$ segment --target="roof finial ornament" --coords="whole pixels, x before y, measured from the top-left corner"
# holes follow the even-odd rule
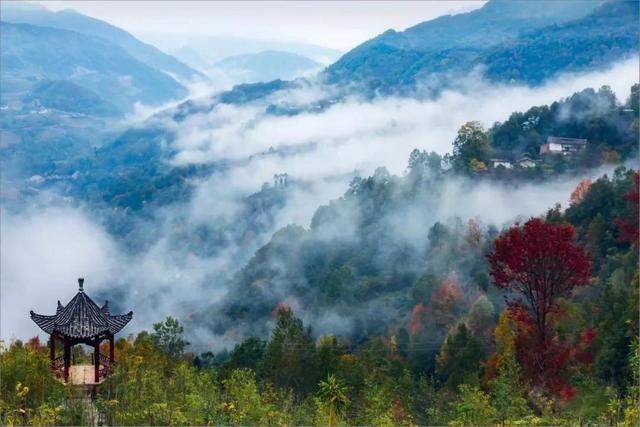
[[[84,291],[83,288],[84,278],[78,278],[79,290],[79,292],[83,292]]]

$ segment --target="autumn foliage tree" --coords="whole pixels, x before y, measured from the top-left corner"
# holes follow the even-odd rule
[[[462,298],[462,294],[456,274],[450,274],[434,294],[430,303],[432,314],[436,324],[441,326],[453,323],[459,314],[460,304]]]
[[[550,368],[554,367],[553,371],[564,363],[564,350],[555,347],[557,340],[552,333],[551,327],[560,314],[557,303],[559,298],[568,296],[575,287],[588,285],[590,281],[591,263],[584,249],[573,241],[575,229],[569,224],[556,225],[536,218],[528,220],[523,226],[516,225],[495,240],[493,251],[488,255],[490,266],[490,273],[497,287],[518,295],[509,302],[510,308],[520,323],[527,327],[520,329],[525,333],[517,339],[521,345],[529,347],[520,355],[529,359],[523,361],[533,380],[542,383],[549,379]]]
[[[570,196],[570,204],[576,204],[581,202],[585,195],[588,191],[592,183],[591,179],[585,179],[580,181]]]

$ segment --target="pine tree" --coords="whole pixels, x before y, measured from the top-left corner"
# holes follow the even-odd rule
[[[311,392],[318,382],[318,369],[317,356],[309,327],[305,329],[301,320],[295,317],[291,309],[287,307],[280,307],[277,312],[278,319],[270,341],[267,346],[260,371],[264,378],[272,382],[275,386],[293,390],[296,395],[300,397]]]

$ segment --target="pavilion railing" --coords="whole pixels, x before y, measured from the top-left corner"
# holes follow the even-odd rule
[[[111,372],[116,362],[111,362],[110,358],[101,353],[99,355],[99,379],[101,380],[106,378]],[[64,356],[62,355],[51,361],[51,368],[53,372],[58,378],[62,378],[64,374]]]

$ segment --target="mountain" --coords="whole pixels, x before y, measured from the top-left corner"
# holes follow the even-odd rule
[[[44,80],[36,85],[33,89],[24,99],[24,101],[33,105],[39,105],[46,108],[54,109],[71,113],[84,114],[101,117],[115,117],[121,115],[121,112],[111,103],[103,99],[94,92],[76,84],[66,80]]]
[[[481,8],[468,13],[445,16],[419,24],[402,32],[390,30],[350,51],[327,69],[325,75],[327,82],[341,84],[356,84],[371,92],[392,93],[413,92],[419,83],[430,83],[436,86],[469,73],[475,68],[486,69],[491,80],[508,81],[519,81],[531,84],[539,84],[545,79],[563,71],[580,71],[608,64],[637,50],[637,3],[629,2],[560,1],[555,2],[491,0]],[[507,69],[509,61],[513,61],[516,70]],[[542,66],[536,59],[543,57]]]
[[[638,36],[639,11],[637,2],[621,1],[612,1],[603,5],[586,17],[561,25],[554,25],[524,34],[514,42],[487,51],[478,62],[486,68],[485,77],[495,81],[509,81],[514,80],[530,84],[537,84],[562,71],[580,71],[590,69],[613,62],[631,54],[638,54],[639,49]]]
[[[185,63],[199,70],[206,70],[212,66],[212,62],[202,57],[200,53],[196,50],[188,46],[183,46],[170,52],[175,56]]]
[[[22,23],[73,31],[78,33],[101,38],[119,46],[140,62],[169,74],[181,81],[190,81],[196,79],[207,79],[204,75],[184,64],[172,56],[165,53],[153,46],[142,42],[126,31],[100,20],[84,15],[70,9],[54,12],[40,5],[17,2],[3,2],[0,10],[2,14],[2,21],[14,23]]]
[[[343,52],[339,50],[305,43],[280,42],[256,39],[233,37],[213,36],[181,37],[172,35],[169,39],[166,35],[148,34],[145,38],[168,51],[184,62],[196,68],[203,70],[226,58],[239,55],[254,54],[266,51],[276,51],[292,53],[306,57],[324,65],[329,65],[338,59]]]
[[[42,80],[66,80],[95,93],[124,112],[131,110],[135,102],[147,104],[160,104],[172,99],[183,97],[187,94],[186,89],[168,75],[137,60],[120,47],[101,38],[86,35],[71,31],[24,24],[14,24],[2,22],[0,26],[0,35],[1,39],[0,56],[2,63],[1,75],[3,84],[3,100],[18,97],[29,91]]]
[[[519,1],[491,0],[481,8],[467,13],[444,16],[417,25],[402,32],[390,30],[350,51],[319,74],[319,81],[334,86],[322,104],[331,105],[345,96],[356,94],[366,97],[389,94],[415,97],[432,97],[446,87],[454,87],[468,75],[479,75],[493,82],[537,85],[564,72],[584,72],[599,69],[638,53],[638,11],[636,2],[626,1]],[[306,84],[299,79],[285,83],[268,82],[233,88],[217,98],[223,102],[228,98],[241,103],[248,88],[252,94],[271,94],[282,86],[289,88]],[[269,112],[292,114],[305,110],[304,107],[289,108],[274,106]],[[190,48],[185,53],[193,56],[201,53]],[[307,110],[317,111],[322,105],[311,105]]]
[[[435,289],[430,289],[452,277],[465,295],[478,287],[485,290],[490,280],[484,268],[485,250],[479,242],[466,247],[470,242],[467,227],[459,218],[450,218],[448,222],[435,222],[442,208],[451,203],[452,193],[448,186],[462,176],[454,170],[444,167],[443,158],[436,153],[414,150],[409,157],[407,173],[402,176],[392,176],[383,168],[378,168],[372,176],[354,178],[343,196],[317,209],[308,228],[291,224],[275,232],[269,242],[259,249],[234,278],[226,297],[193,318],[196,324],[205,324],[219,334],[241,325],[252,334],[267,334],[268,322],[274,308],[283,303],[290,303],[312,320],[315,327],[325,327],[327,318],[341,319],[340,326],[348,325],[341,332],[356,340],[365,335],[382,333],[394,321],[402,322],[416,304],[426,304]],[[636,94],[622,105],[606,86],[598,90],[586,89],[550,105],[535,106],[524,112],[515,112],[505,121],[496,123],[486,134],[491,153],[503,156],[518,155],[527,150],[535,162],[535,167],[476,173],[460,187],[463,193],[480,182],[510,185],[503,191],[512,191],[520,185],[543,185],[544,178],[564,173],[564,179],[572,179],[608,162],[603,156],[614,154],[616,162],[637,157],[637,106],[634,101],[640,88],[637,84],[631,91]],[[550,135],[569,135],[588,139],[587,147],[578,155],[553,158],[538,155],[540,147]],[[445,336],[436,334],[431,339],[442,340]],[[499,306],[502,302],[497,299],[492,302]],[[407,234],[399,232],[409,226]],[[452,154],[453,165],[458,154]]]
[[[287,80],[316,72],[323,68],[321,64],[301,55],[280,51],[264,51],[259,53],[232,56],[224,59],[214,64],[213,68],[223,72],[231,78],[237,83],[243,83],[266,82],[279,79]]]
[[[135,59],[119,46],[100,38],[71,31],[31,25],[0,22],[0,74],[2,119],[0,123],[2,165],[5,188],[20,188],[24,179],[35,176],[46,181],[68,179],[74,172],[61,171],[61,165],[92,156],[95,148],[114,138],[122,130],[115,120],[132,111],[136,102],[151,105],[159,105],[188,95],[186,89],[170,76]]]

